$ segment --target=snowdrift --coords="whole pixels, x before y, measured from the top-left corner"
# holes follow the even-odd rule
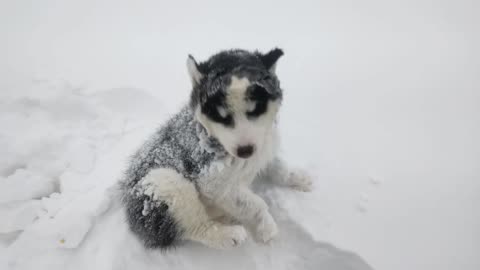
[[[129,231],[124,219],[123,210],[114,196],[115,185],[125,167],[128,156],[168,114],[162,111],[162,104],[139,89],[115,89],[93,93],[65,86],[45,83],[36,83],[31,91],[25,91],[16,96],[5,97],[2,103],[0,119],[2,126],[10,126],[0,132],[0,148],[5,149],[1,157],[0,200],[0,217],[1,269],[247,269],[305,269],[356,270],[371,269],[365,261],[356,254],[341,250],[328,243],[316,241],[289,212],[284,206],[287,201],[291,207],[304,193],[257,183],[254,188],[270,205],[272,213],[279,225],[280,236],[268,245],[259,245],[250,240],[240,247],[224,251],[210,249],[195,243],[186,242],[171,251],[146,250]]]

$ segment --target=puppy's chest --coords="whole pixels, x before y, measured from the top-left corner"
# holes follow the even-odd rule
[[[242,184],[250,184],[254,177],[263,169],[268,165],[269,159],[264,159],[256,158],[258,159],[247,160],[236,158],[230,158],[230,160],[226,160],[221,166],[222,168],[216,171],[214,170],[212,174],[208,176],[211,180],[216,180],[224,182],[228,182]]]
[[[216,162],[211,165],[207,172],[203,173],[197,182],[197,186],[200,192],[210,197],[222,194],[232,188],[240,186],[248,186],[254,179],[257,174],[267,165],[267,161],[254,163],[253,160],[244,160],[236,158],[228,158],[225,160]]]
[[[197,182],[197,186],[202,193],[211,194],[221,193],[226,190],[240,186],[249,186],[258,174],[258,173],[267,167],[268,165],[274,158],[276,150],[276,140],[271,140],[266,146],[261,153],[258,153],[251,158],[245,159],[236,158],[229,156],[222,160],[213,162],[212,164],[203,170]]]

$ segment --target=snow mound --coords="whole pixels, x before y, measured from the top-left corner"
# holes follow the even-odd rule
[[[31,89],[44,90],[43,95],[36,91],[25,91],[16,96],[4,97],[0,102],[0,124],[9,128],[0,130],[0,147],[3,151],[0,162],[0,269],[210,269],[224,268],[237,269],[348,269],[361,270],[370,268],[359,256],[336,248],[332,245],[313,240],[303,227],[292,219],[284,204],[291,208],[302,201],[297,200],[304,193],[258,185],[258,192],[270,203],[273,215],[279,223],[280,235],[271,245],[259,245],[250,241],[241,247],[227,251],[213,250],[197,244],[188,242],[164,253],[157,250],[146,250],[128,230],[122,210],[110,191],[124,170],[127,158],[155,127],[167,117],[159,102],[141,90],[125,88],[89,93],[85,90],[62,86],[54,87],[43,84],[33,84]],[[288,202],[283,202],[282,198],[288,198]]]
[[[54,261],[54,269],[193,269],[311,269],[356,270],[371,269],[361,258],[353,253],[340,250],[329,244],[316,241],[298,224],[290,218],[287,212],[278,204],[285,192],[294,192],[289,190],[283,190],[269,186],[268,190],[258,191],[269,202],[273,216],[278,222],[281,235],[268,245],[260,245],[249,240],[242,246],[229,250],[214,250],[192,242],[186,242],[174,249],[164,252],[156,250],[146,250],[138,240],[130,233],[121,207],[112,207],[102,215],[95,218],[95,226],[91,226],[92,219],[83,218],[71,220],[65,219],[61,216],[55,217],[53,221],[37,222],[29,231],[24,233],[7,251],[8,260],[7,265],[15,269],[51,268]],[[58,237],[63,228],[59,223],[67,226],[67,236]],[[92,229],[84,239],[79,239],[78,235],[84,236],[86,227]]]

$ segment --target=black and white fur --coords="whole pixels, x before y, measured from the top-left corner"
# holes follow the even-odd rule
[[[231,50],[218,53],[205,62],[197,63],[192,56],[188,56],[187,65],[193,86],[190,103],[155,133],[135,154],[121,184],[122,198],[131,230],[143,241],[146,247],[157,248],[167,248],[181,240],[194,240],[211,247],[223,249],[239,245],[247,238],[246,228],[258,242],[268,242],[278,233],[277,226],[268,209],[267,204],[248,187],[257,178],[268,178],[282,185],[294,187],[306,191],[311,187],[310,179],[298,171],[290,171],[277,156],[278,139],[276,118],[282,99],[282,92],[275,71],[276,62],[283,54],[282,50],[274,49],[265,54],[240,50]]]

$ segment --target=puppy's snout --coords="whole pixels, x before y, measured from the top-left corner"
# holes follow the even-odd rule
[[[253,145],[247,145],[243,146],[239,146],[237,149],[237,153],[238,157],[243,158],[248,158],[254,153],[255,149]]]

